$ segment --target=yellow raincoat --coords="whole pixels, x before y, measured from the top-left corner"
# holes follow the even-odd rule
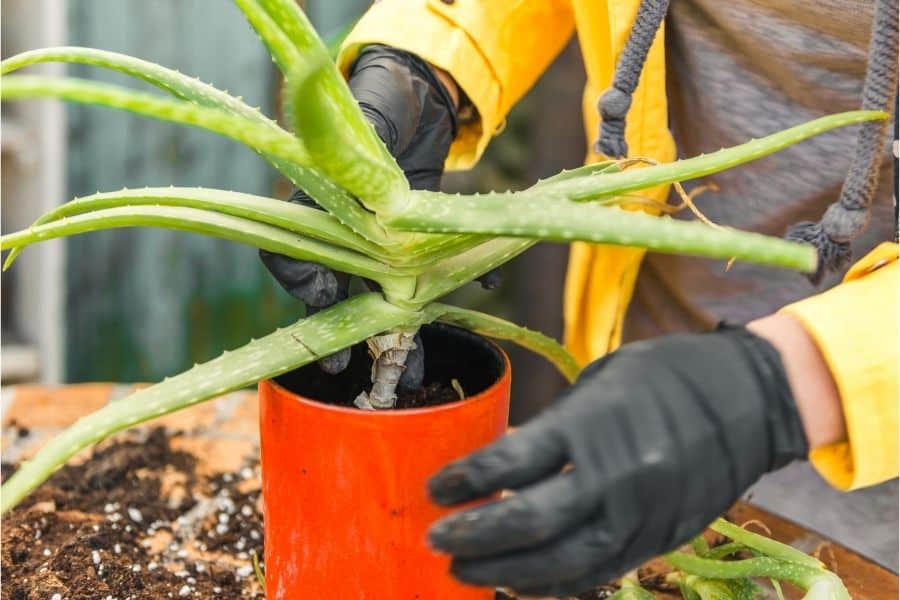
[[[507,113],[540,76],[576,30],[588,74],[582,102],[588,140],[593,140],[599,127],[596,101],[611,82],[618,54],[625,45],[640,0],[382,0],[374,4],[346,39],[338,63],[345,72],[363,46],[377,42],[410,51],[449,73],[477,108],[479,120],[462,126],[447,161],[447,169],[468,168],[477,161],[495,132],[501,129]],[[820,348],[831,369],[843,401],[850,441],[814,451],[810,459],[832,484],[844,490],[873,484],[898,475],[898,392],[897,245],[885,243],[849,271],[844,285],[783,309],[800,320]],[[636,248],[574,243],[571,250],[565,293],[566,345],[583,364],[615,348],[620,344],[622,325],[644,251]],[[664,37],[662,28],[650,51],[628,115],[626,138],[630,154],[668,162],[675,158],[674,142],[667,128]],[[663,202],[668,195],[667,185],[643,193]],[[587,148],[586,162],[602,158]]]

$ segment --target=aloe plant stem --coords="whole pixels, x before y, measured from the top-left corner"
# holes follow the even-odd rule
[[[355,399],[354,404],[361,409],[381,410],[394,408],[397,398],[396,389],[405,368],[408,353],[415,348],[414,336],[417,330],[399,330],[368,338],[367,343],[373,360],[371,380],[373,385],[370,392],[363,392]]]

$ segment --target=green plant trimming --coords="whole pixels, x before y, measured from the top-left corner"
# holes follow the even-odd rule
[[[71,456],[117,431],[297,368],[343,348],[388,332],[410,335],[420,326],[436,320],[451,323],[491,337],[511,340],[547,357],[572,381],[580,366],[555,340],[491,316],[438,303],[437,299],[515,257],[538,241],[585,241],[641,247],[663,252],[739,260],[808,272],[815,270],[816,256],[813,247],[737,230],[622,210],[630,192],[707,175],[762,157],[830,129],[889,117],[878,111],[856,111],[825,117],[715,153],[631,170],[619,161],[607,161],[563,172],[522,191],[463,196],[410,190],[400,169],[360,111],[328,51],[293,0],[234,0],[268,49],[285,79],[284,106],[288,130],[238,99],[196,79],[140,59],[90,48],[68,47],[33,50],[2,60],[0,96],[4,101],[49,97],[118,109],[153,118],[206,129],[247,145],[326,210],[320,211],[265,197],[216,189],[162,187],[94,194],[70,201],[45,214],[28,229],[1,237],[0,248],[11,251],[3,267],[8,267],[24,247],[44,240],[117,227],[153,226],[203,233],[305,260],[377,282],[383,292],[357,296],[85,416],[46,445],[2,486],[1,512],[9,510]],[[77,63],[111,69],[140,79],[167,93],[163,96],[81,79],[8,74],[42,61]]]
[[[784,600],[780,582],[789,583],[805,591],[804,600],[850,600],[849,594],[838,576],[825,568],[824,564],[816,558],[785,544],[751,531],[720,518],[710,525],[711,530],[732,541],[710,548],[702,534],[690,543],[692,552],[682,551],[671,552],[663,558],[675,569],[665,577],[667,582],[678,586],[684,600],[753,600],[761,595],[763,591],[753,579],[768,579],[780,600]],[[620,589],[611,596],[609,600],[654,600],[654,595],[642,587],[633,576],[622,578]]]

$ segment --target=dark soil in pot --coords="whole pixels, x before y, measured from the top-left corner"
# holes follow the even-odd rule
[[[396,409],[421,408],[459,401],[461,397],[453,384],[454,379],[467,397],[473,396],[493,385],[502,375],[504,362],[501,354],[493,344],[466,330],[442,324],[429,324],[420,329],[425,355],[425,375],[422,388],[414,391],[399,391]],[[351,360],[348,369],[334,376],[323,372],[315,363],[276,378],[277,383],[288,390],[301,396],[344,407],[354,407],[353,401],[362,392],[371,389],[371,375],[372,359],[367,350],[366,343],[353,346]]]

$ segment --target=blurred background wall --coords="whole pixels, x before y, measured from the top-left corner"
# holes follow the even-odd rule
[[[3,278],[3,381],[154,381],[236,347],[302,315],[302,309],[269,278],[252,248],[171,231],[131,229],[96,233],[30,248]],[[76,196],[128,187],[169,185],[208,186],[286,198],[291,187],[252,152],[215,135],[103,109],[50,102],[26,102],[3,105],[3,232],[24,227],[48,208]],[[277,114],[279,76],[258,39],[229,0],[2,0],[3,56],[48,45],[86,45],[134,55],[189,73],[243,98],[269,114]],[[585,146],[580,119],[580,98],[583,76],[578,50],[574,42],[509,117],[506,127],[475,170],[445,176],[446,189],[468,192],[519,188],[582,161]],[[539,245],[505,268],[502,289],[487,293],[474,284],[454,294],[449,301],[486,310],[559,338],[561,331],[561,301],[567,251],[563,245]],[[563,383],[550,366],[526,352],[511,348],[514,370],[513,421],[518,421],[547,403]],[[369,4],[356,0],[309,0],[306,8],[325,39],[346,28]],[[50,66],[49,71],[141,87],[130,80],[87,66]]]

